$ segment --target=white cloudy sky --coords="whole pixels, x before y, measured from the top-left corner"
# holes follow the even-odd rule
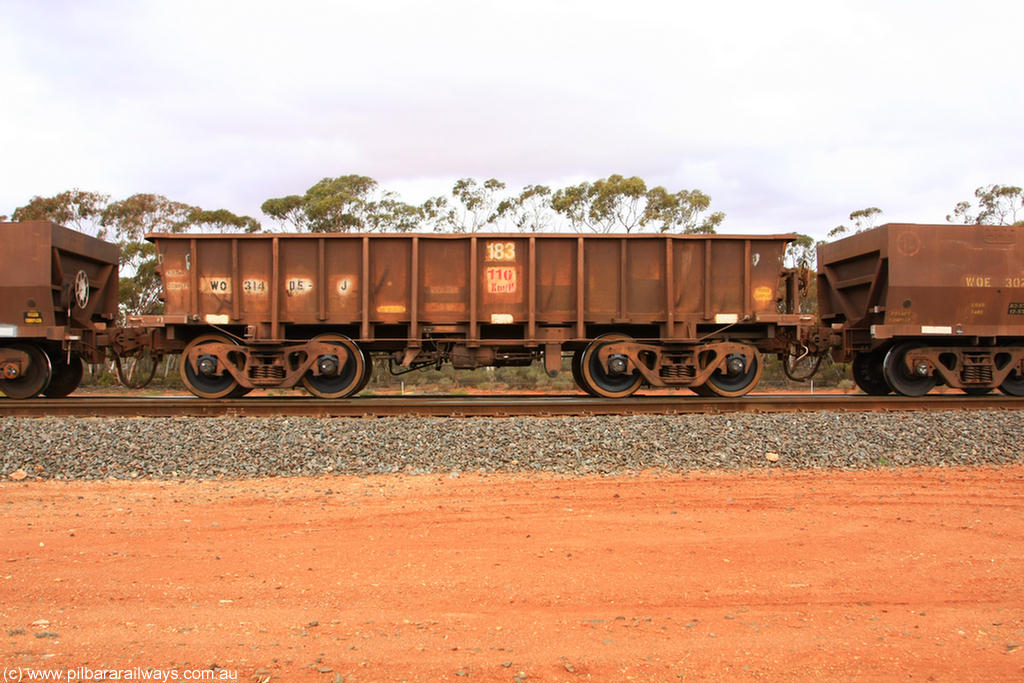
[[[122,196],[153,191],[177,200],[257,216],[263,199],[302,191],[324,176],[367,174],[412,203],[445,191],[458,177],[499,178],[516,187],[536,183],[560,185],[619,172],[669,189],[698,188],[711,194],[714,208],[727,212],[724,232],[802,232],[822,236],[856,209],[878,205],[890,221],[941,222],[954,204],[987,183],[1024,184],[1024,87],[1022,83],[1024,2],[871,1],[843,2],[466,1],[290,2],[0,0],[0,215],[33,197],[76,187]]]

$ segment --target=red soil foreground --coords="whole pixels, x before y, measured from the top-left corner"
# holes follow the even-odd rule
[[[0,487],[0,648],[6,681],[47,671],[84,676],[109,668],[108,676],[165,671],[181,680],[206,668],[206,680],[287,681],[844,681],[1024,681],[1024,468],[1015,468],[857,472],[664,474],[575,478],[511,475],[339,477],[199,483],[131,482],[4,482]]]

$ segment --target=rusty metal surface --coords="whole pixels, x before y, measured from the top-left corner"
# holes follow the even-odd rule
[[[74,330],[103,328],[116,320],[118,301],[118,248],[114,245],[46,221],[0,223],[0,323],[0,344],[5,337],[59,341]]]
[[[819,314],[823,323],[843,322],[848,329],[860,329],[876,340],[897,337],[1024,337],[1024,227],[896,224],[889,224],[818,247],[818,282]]]
[[[282,397],[209,400],[187,397],[98,397],[80,396],[63,399],[41,399],[29,402],[0,399],[0,417],[37,417],[60,416],[102,417],[210,417],[233,416],[260,417],[281,416],[341,417],[436,416],[454,417],[585,416],[643,414],[697,414],[743,412],[868,411],[971,410],[1024,410],[1024,399],[997,395],[981,396],[935,395],[918,398],[889,396],[881,397],[858,395],[753,395],[737,399],[684,396],[636,396],[621,400],[600,399],[580,396],[526,396],[476,397],[426,396],[383,398],[362,398],[328,401],[297,397]]]
[[[586,338],[592,326],[648,326],[654,338],[694,341],[708,327],[739,323],[766,324],[780,319],[776,306],[780,291],[783,250],[792,236],[528,235],[515,234],[425,235],[292,234],[288,235],[180,235],[150,234],[161,255],[167,318],[184,317],[193,325],[253,326],[252,340],[275,340],[302,335],[296,328],[328,325],[345,327],[348,334],[366,345],[387,340],[416,343],[429,336],[458,335],[471,341],[524,340],[531,344]]]

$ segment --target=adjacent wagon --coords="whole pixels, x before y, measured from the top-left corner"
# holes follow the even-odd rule
[[[890,224],[818,247],[818,295],[820,320],[842,336],[834,354],[841,360],[852,360],[854,380],[868,394],[896,393],[922,396],[939,383],[971,393],[987,393],[996,387],[1010,395],[1024,396],[1024,227]]]
[[[65,397],[78,386],[83,374],[83,359],[100,363],[105,357],[110,334],[118,313],[118,270],[119,252],[117,246],[46,221],[0,223],[0,391],[12,398],[25,398],[43,394],[50,397]]]

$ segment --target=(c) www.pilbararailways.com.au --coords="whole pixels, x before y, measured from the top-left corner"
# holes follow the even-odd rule
[[[149,682],[164,683],[172,681],[227,682],[237,682],[239,678],[238,671],[223,668],[185,669],[163,669],[148,667],[108,668],[97,668],[81,666],[70,668],[58,668],[4,667],[2,683],[26,683],[34,681],[55,681],[77,683],[84,681],[123,681],[136,683]]]

